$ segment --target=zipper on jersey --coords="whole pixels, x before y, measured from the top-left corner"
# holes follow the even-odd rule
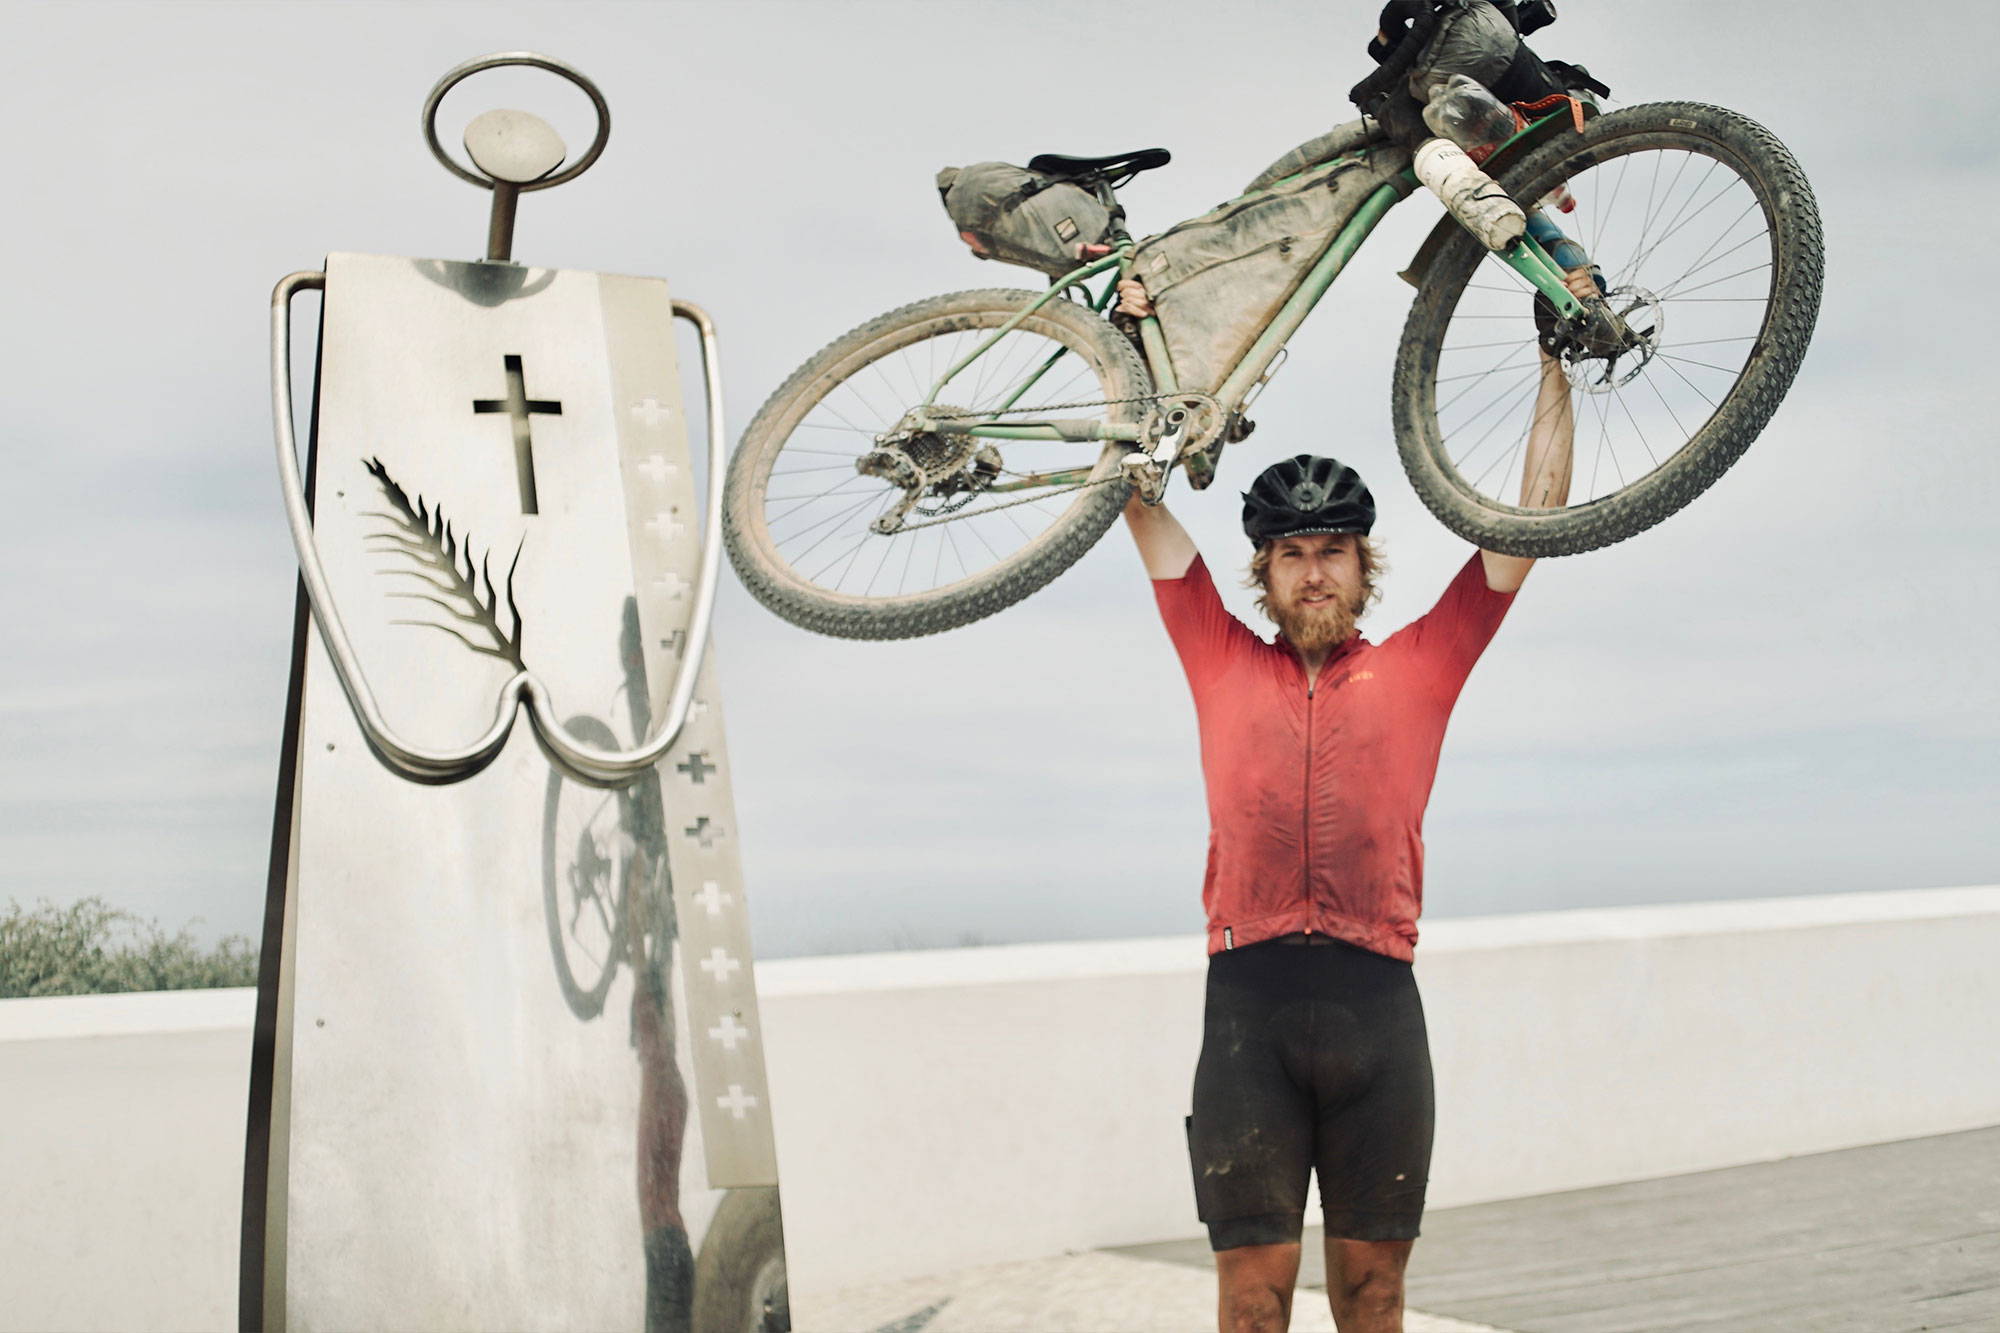
[[[1301,805],[1302,821],[1302,893],[1306,914],[1304,933],[1309,937],[1312,933],[1311,924],[1310,872],[1311,858],[1311,819],[1313,740],[1312,730],[1313,702],[1316,692],[1316,681],[1308,676],[1306,697],[1305,734],[1304,791]],[[1302,673],[1306,667],[1300,662]]]

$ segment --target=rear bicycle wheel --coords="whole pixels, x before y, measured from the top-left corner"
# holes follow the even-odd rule
[[[1487,549],[1526,558],[1570,554],[1611,544],[1659,523],[1710,487],[1761,432],[1792,383],[1817,321],[1823,266],[1819,216],[1810,187],[1793,157],[1765,128],[1734,112],[1694,103],[1657,103],[1609,113],[1537,150],[1504,174],[1501,184],[1527,208],[1564,183],[1578,202],[1572,214],[1548,213],[1602,268],[1611,305],[1641,337],[1613,356],[1580,344],[1560,351],[1573,427],[1573,481],[1566,505],[1531,509],[1516,503],[1543,368],[1529,284],[1467,233],[1441,250],[1408,317],[1397,360],[1393,403],[1399,453],[1419,497],[1448,528]]]
[[[877,639],[914,637],[963,625],[1011,605],[1047,584],[1090,548],[1114,520],[1130,491],[1117,462],[1129,446],[1118,443],[991,440],[942,433],[903,439],[886,464],[878,437],[892,435],[938,377],[1043,293],[993,288],[929,298],[881,316],[824,347],[771,396],[748,428],[732,460],[725,489],[724,539],[736,570],[754,596],[778,615],[803,627],[838,637]],[[952,379],[938,403],[955,414],[1008,410],[1007,421],[1046,417],[1136,422],[1149,405],[1150,377],[1129,343],[1091,309],[1061,298],[1050,301]]]

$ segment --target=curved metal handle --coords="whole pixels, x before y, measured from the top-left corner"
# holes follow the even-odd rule
[[[631,751],[604,750],[579,741],[562,725],[547,686],[531,672],[518,672],[500,689],[493,723],[478,739],[458,750],[428,750],[406,743],[390,728],[367,681],[336,609],[315,546],[292,425],[290,306],[298,291],[324,289],[324,272],[291,273],[277,284],[272,297],[272,381],[277,459],[287,517],[311,611],[339,680],[366,740],[381,760],[407,778],[429,784],[455,783],[482,771],[503,749],[522,702],[545,753],[566,774],[594,786],[621,786],[632,782],[666,755],[683,728],[706,652],[721,558],[721,484],[727,452],[715,332],[707,312],[689,302],[673,301],[674,316],[693,322],[700,334],[709,439],[709,469],[702,554],[687,640],[665,716],[656,733]]]

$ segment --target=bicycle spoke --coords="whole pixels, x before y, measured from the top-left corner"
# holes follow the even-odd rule
[[[1721,237],[1711,243],[1710,250],[1697,258],[1695,264],[1660,289],[1659,294],[1664,296],[1676,290],[1680,284],[1704,269],[1727,258],[1745,247],[1770,236],[1770,229],[1766,227],[1719,254],[1711,254],[1715,245],[1720,243]]]
[[[1668,353],[1660,353],[1663,360],[1716,371],[1733,376],[1737,373],[1737,368],[1726,367],[1682,357],[1678,357]]]
[[[1470,372],[1478,377],[1474,383],[1467,385],[1454,394],[1451,398],[1438,405],[1437,411],[1440,416],[1473,390],[1486,378],[1507,368],[1499,362],[1481,372]],[[1532,340],[1525,340],[1515,345],[1516,349],[1527,346]],[[1454,376],[1453,379],[1465,378],[1465,376]],[[1443,383],[1444,379],[1436,382]]]
[[[1689,293],[1703,290],[1754,272],[1770,270],[1771,264],[1765,262],[1710,281],[1688,289]],[[1672,295],[1668,292],[1659,293],[1662,299],[1685,299],[1686,294]]]

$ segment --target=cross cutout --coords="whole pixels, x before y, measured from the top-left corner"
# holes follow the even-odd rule
[[[703,784],[707,775],[718,771],[717,766],[707,760],[707,751],[691,751],[686,761],[675,766],[676,770],[687,774],[694,784]]]
[[[636,465],[636,470],[656,484],[662,484],[670,476],[674,475],[678,470],[676,465],[668,461],[664,455],[656,453],[647,456]]]
[[[754,1095],[746,1093],[739,1084],[731,1083],[727,1096],[717,1097],[716,1102],[719,1108],[732,1112],[734,1120],[743,1121],[746,1117],[746,1112],[759,1105],[759,1099]]]
[[[631,414],[647,427],[654,427],[673,417],[673,410],[654,397],[649,396],[631,407]]]
[[[686,836],[696,839],[704,849],[713,848],[715,839],[720,836],[720,831],[706,815],[698,817],[696,823],[684,830]]]
[[[528,514],[538,514],[538,497],[533,466],[530,417],[536,414],[561,415],[561,402],[554,400],[533,400],[526,397],[523,361],[519,355],[505,355],[503,361],[507,381],[506,398],[491,400],[474,400],[472,406],[475,414],[504,413],[510,418],[522,512]]]
[[[693,900],[703,906],[710,917],[719,917],[724,904],[732,900],[732,895],[722,890],[718,882],[713,880],[704,881],[701,889],[692,896]]]
[[[686,630],[675,630],[659,641],[660,647],[678,656],[682,653],[686,639]],[[692,703],[690,709],[690,717],[694,716]]]
[[[737,1042],[749,1038],[752,1030],[737,1021],[736,1014],[725,1014],[719,1025],[708,1029],[709,1035],[724,1045],[726,1050],[732,1055],[735,1051]]]
[[[690,722],[704,715],[708,708],[707,701],[697,697],[691,700],[687,716]]]
[[[691,585],[675,571],[669,571],[655,578],[654,583],[661,588],[669,600],[678,601],[683,599],[687,590]]]
[[[646,521],[644,526],[665,541],[671,541],[686,531],[686,526],[675,517],[677,510],[671,509],[665,512],[656,513]]]
[[[712,949],[710,956],[700,961],[698,965],[702,970],[709,972],[717,982],[726,984],[734,972],[741,969],[742,965],[740,961],[732,958],[722,947],[718,946]]]

